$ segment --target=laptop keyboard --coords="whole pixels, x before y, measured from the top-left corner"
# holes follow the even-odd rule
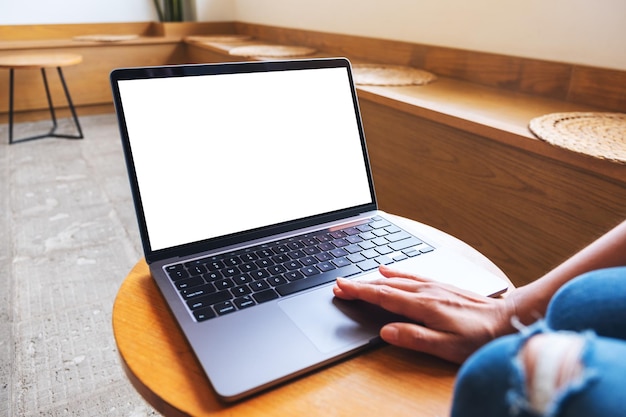
[[[343,228],[322,230],[236,251],[166,266],[165,270],[196,320],[203,321],[333,281],[338,277],[348,277],[408,258],[431,252],[434,248],[381,217],[377,216],[364,223]]]

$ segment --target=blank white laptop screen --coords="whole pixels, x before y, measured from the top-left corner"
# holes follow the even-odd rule
[[[347,70],[342,67],[301,70],[159,78],[119,81],[119,87],[151,248],[158,250],[370,203],[373,199],[369,184]]]

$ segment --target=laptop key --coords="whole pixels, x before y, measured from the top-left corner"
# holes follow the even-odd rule
[[[305,276],[309,277],[320,273],[319,269],[318,269],[314,266],[306,266],[300,270]]]
[[[332,270],[336,268],[331,262],[326,261],[318,264],[316,266],[320,271],[325,272]]]
[[[311,256],[306,256],[306,257],[299,259],[299,261],[302,265],[306,266],[310,266],[315,264],[318,262],[317,259]]]
[[[369,249],[362,252],[361,255],[368,259],[371,259],[376,257],[380,255],[376,250],[372,249]]]
[[[348,255],[348,252],[343,248],[338,248],[330,251],[330,252],[335,258],[339,258]]]
[[[204,278],[206,282],[210,282],[218,280],[223,278],[222,274],[218,271],[214,271],[203,274],[203,278]]]
[[[256,254],[249,252],[247,252],[243,254],[239,257],[241,258],[243,262],[250,262],[258,259],[258,257]]]
[[[225,301],[214,305],[214,309],[218,315],[222,315],[234,312],[236,309],[235,305],[230,301]]]
[[[256,305],[256,303],[250,295],[245,295],[247,296],[240,297],[235,299],[234,302],[238,309],[242,309]]]
[[[406,239],[411,238],[412,236],[406,232],[402,231],[400,232],[386,236],[386,240],[390,241],[391,242],[395,242]]]
[[[421,246],[420,247],[420,252],[422,253],[426,253],[431,252],[435,249],[432,247],[427,245],[423,245]]]
[[[204,284],[204,285],[193,287],[188,289],[184,289],[180,291],[181,295],[186,299],[189,299],[202,296],[213,293],[216,291],[215,287],[211,284]]]
[[[289,281],[283,276],[274,276],[272,277],[267,279],[267,281],[270,285],[275,286],[286,284]]]
[[[418,239],[414,237],[410,237],[410,238],[391,243],[387,245],[395,251],[400,251],[404,249],[422,244],[423,242]]]
[[[231,289],[232,294],[236,297],[243,296],[250,294],[252,291],[249,287],[245,285],[242,285]]]
[[[371,259],[366,260],[358,263],[357,266],[364,271],[369,271],[378,268],[379,264],[375,260]]]
[[[241,273],[241,272],[238,268],[233,266],[234,267],[230,267],[226,268],[222,271],[221,271],[224,276],[229,277],[237,275]]]
[[[340,257],[342,258],[337,258],[331,261],[337,267],[343,267],[351,264],[351,262],[347,259],[344,257]]]
[[[293,281],[305,278],[304,277],[304,276],[300,271],[294,270],[295,271],[290,271],[286,273],[283,275],[287,280],[292,281]]]
[[[383,255],[374,259],[378,264],[385,265],[389,265],[395,262],[394,261],[392,258],[391,258],[385,255]]]
[[[251,277],[256,280],[261,280],[270,277],[271,275],[267,270],[263,269],[259,269],[250,273]]]
[[[270,287],[266,280],[259,280],[249,284],[250,288],[255,292],[260,292],[263,290],[269,289]]]
[[[283,296],[295,293],[303,290],[334,281],[338,277],[348,277],[362,271],[354,265],[350,265],[345,267],[335,269],[331,271],[315,275],[279,286],[275,288],[278,293]]]
[[[234,256],[224,260],[225,265],[228,266],[235,266],[241,264],[242,262],[240,258],[236,256]]]
[[[230,279],[228,277],[224,279],[213,282],[218,291],[219,290],[225,290],[231,288],[235,286],[234,282]]]
[[[382,246],[375,248],[376,251],[382,255],[387,255],[394,252],[389,246],[385,245],[383,246]]]
[[[304,266],[299,262],[300,261],[294,260],[284,264],[288,271],[291,271],[299,269]]]
[[[193,310],[208,307],[217,303],[229,300],[233,297],[229,291],[220,291],[215,293],[205,296],[192,299],[187,302],[189,308]]]
[[[216,317],[216,315],[214,311],[210,308],[205,308],[194,311],[193,314],[194,316],[198,322],[204,321],[212,318]]]
[[[250,275],[246,274],[241,274],[243,275],[239,275],[233,278],[232,279],[236,286],[237,285],[241,285],[253,282],[253,278]]]
[[[204,273],[208,271],[206,269],[203,265],[199,264],[198,265],[194,265],[189,268],[188,271],[192,276],[196,276],[204,274]]]
[[[181,268],[170,268],[169,266],[166,270],[171,280],[174,281],[187,278],[190,276],[188,272],[185,269]]]
[[[199,276],[194,277],[180,280],[175,282],[176,287],[180,290],[183,290],[187,289],[204,284],[205,282],[203,278]]]
[[[253,298],[255,299],[257,303],[261,303],[269,301],[275,299],[279,297],[273,289],[269,289],[253,294]]]
[[[222,261],[216,260],[217,261],[212,261],[207,263],[206,265],[209,271],[216,271],[221,269],[225,267],[224,263]]]

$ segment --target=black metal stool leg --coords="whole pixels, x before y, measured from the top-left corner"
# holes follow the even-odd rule
[[[14,69],[10,69],[9,118],[9,142],[10,144],[38,139],[42,138],[51,137],[75,139],[82,139],[84,136],[67,86],[63,75],[61,67],[57,67],[58,74],[68,103],[75,126],[78,132],[77,135],[62,134],[56,133],[57,125],[56,113],[54,108],[45,70],[45,68],[41,68],[42,77],[44,84],[50,114],[52,121],[52,127],[48,133],[17,139],[13,139],[14,115]]]
[[[63,136],[58,136],[60,137],[80,139],[84,137],[71,97],[63,75],[61,67],[57,67],[58,74],[61,81],[72,116],[76,127],[78,131],[78,135],[70,136],[67,135]]]
[[[49,89],[49,85],[47,79],[45,68],[41,68],[41,72],[44,85],[50,114],[53,125],[48,134],[46,135],[42,135],[39,137],[53,136],[57,126],[56,112],[55,112],[51,96]]]
[[[9,144],[13,144],[13,115],[14,93],[14,70],[15,69],[11,68],[9,74],[9,79],[10,77],[9,84]]]

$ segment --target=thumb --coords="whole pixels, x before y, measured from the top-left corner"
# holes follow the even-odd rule
[[[416,324],[408,323],[391,323],[383,327],[380,332],[381,338],[386,342],[395,346],[429,354],[456,363],[461,363],[465,360],[469,353],[464,351],[467,349],[459,349],[461,345],[455,336],[449,333],[437,331]]]

